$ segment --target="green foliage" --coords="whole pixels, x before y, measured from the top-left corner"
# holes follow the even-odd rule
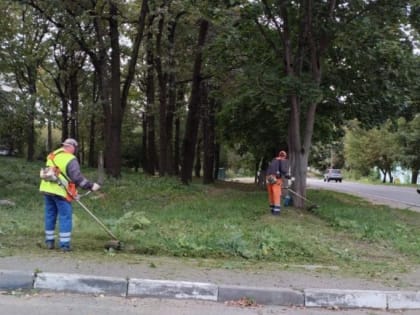
[[[420,217],[418,213],[391,209],[383,206],[375,207],[360,199],[341,194],[324,191],[309,191],[309,198],[321,206],[315,214],[284,207],[280,217],[271,216],[268,209],[266,192],[252,185],[221,182],[209,187],[194,183],[189,186],[182,185],[175,179],[145,176],[137,173],[125,173],[122,179],[106,181],[100,194],[91,194],[82,199],[83,203],[105,222],[124,243],[126,255],[139,254],[166,255],[181,257],[197,257],[219,259],[223,261],[244,260],[290,264],[319,264],[340,266],[343,270],[363,272],[379,266],[395,271],[395,255],[399,255],[398,264],[420,263]],[[2,157],[0,163],[0,198],[12,201],[17,205],[1,206],[2,216],[0,223],[1,242],[0,255],[6,255],[20,252],[40,254],[45,250],[33,245],[43,246],[43,197],[37,193],[39,163],[26,163],[19,159]],[[103,255],[102,246],[109,237],[78,205],[74,203],[75,225],[73,236],[74,255]],[[85,174],[91,178],[95,174],[94,170],[86,169]],[[377,255],[382,259],[372,261],[372,255]],[[17,241],[21,246],[15,247]]]
[[[407,167],[412,169],[413,171],[420,170],[420,115],[417,114],[412,121],[407,121],[402,118],[398,121],[398,134],[397,134],[400,151],[399,160],[401,164]],[[416,183],[416,178],[413,178],[412,183]]]
[[[390,174],[393,167],[396,163],[399,155],[399,145],[396,132],[391,129],[392,125],[388,122],[379,127],[368,130],[362,129],[358,121],[352,121],[347,130],[344,142],[346,161],[349,167],[358,171],[363,175],[368,175],[370,170],[375,167],[381,170],[384,174],[389,173]]]
[[[130,119],[126,119],[133,124],[130,126],[124,126],[127,128],[123,128],[122,145],[122,151],[121,155],[122,161],[122,166],[130,168],[139,169],[141,166],[142,149],[141,144],[142,135],[140,131],[136,127],[136,123],[130,116]]]
[[[344,146],[343,142],[339,141],[335,141],[326,144],[320,141],[313,144],[311,152],[311,167],[315,168],[319,170],[323,171],[329,168],[337,168],[341,169],[345,167],[344,152]]]
[[[269,45],[260,34],[253,20],[253,16],[247,16],[255,13],[245,12],[241,14],[231,11],[226,13],[224,23],[218,26],[220,33],[208,46],[208,56],[212,62],[210,70],[215,76],[215,85],[219,87],[214,95],[222,105],[221,110],[217,117],[220,139],[233,148],[240,154],[247,152],[252,154],[257,161],[262,157],[271,158],[280,147],[285,147],[287,140],[287,125],[288,115],[286,103],[287,91],[298,89],[299,82],[294,82],[280,75],[284,71],[276,56],[270,49]],[[248,10],[245,5],[243,11]]]
[[[397,5],[393,2],[374,5],[362,15],[354,14],[355,18],[339,29],[328,61],[329,67],[325,77],[337,93],[336,98],[341,106],[346,119],[356,118],[369,128],[382,124],[388,119],[402,115],[411,115],[410,106],[415,99],[410,91],[418,91],[418,75],[419,63],[418,58],[413,54],[412,41],[408,36],[408,32],[404,32],[400,25],[407,23],[409,14],[407,10],[409,6],[401,2]],[[349,5],[350,10],[354,9]]]
[[[352,121],[344,139],[344,151],[346,159],[346,163],[349,168],[359,171],[363,175],[368,174],[371,167],[371,165],[369,165],[367,157],[363,154],[364,150],[368,145],[367,141],[366,132],[362,129],[360,127],[357,121]]]
[[[407,122],[404,118],[400,118],[395,126],[389,121],[376,128],[368,130],[363,129],[361,123],[355,120],[349,123],[344,140],[344,150],[347,167],[362,176],[368,176],[376,178],[376,174],[371,174],[373,168],[375,167],[384,173],[389,172],[397,165],[401,165],[412,170],[414,175],[420,168],[420,158],[418,153],[420,149],[420,120],[419,115],[416,115],[413,120]],[[416,178],[412,178],[412,182],[416,183]]]
[[[387,119],[402,116],[410,121],[419,110],[419,56],[413,53],[413,45],[418,39],[418,6],[414,5],[415,1],[351,1],[335,8],[333,20],[328,18],[326,1],[315,2],[312,11],[313,29],[300,41],[296,40],[303,31],[303,7],[296,2],[226,1],[176,1],[166,5],[156,2],[149,3],[149,14],[162,14],[164,25],[161,59],[165,76],[175,74],[177,82],[187,82],[191,76],[191,63],[197,34],[195,26],[198,18],[204,17],[211,22],[211,34],[204,49],[203,78],[211,85],[212,95],[222,108],[217,123],[219,130],[218,142],[230,145],[241,155],[247,151],[257,162],[262,157],[270,158],[276,150],[287,145],[288,120],[290,116],[288,96],[296,95],[299,100],[303,130],[307,103],[318,103],[315,122],[313,143],[329,144],[342,139],[344,120],[356,117],[366,126],[379,126]],[[97,78],[90,63],[97,58],[88,58],[80,53],[82,42],[89,54],[109,45],[109,36],[97,36],[105,41],[95,44],[93,19],[98,17],[100,22],[97,27],[104,26],[108,5],[85,1],[3,1],[0,5],[4,16],[0,23],[1,28],[0,71],[5,82],[13,88],[23,87],[22,101],[31,92],[35,93],[30,100],[37,100],[36,123],[42,128],[46,121],[60,126],[60,105],[54,80],[58,80],[63,86],[74,67],[79,68],[78,94],[80,98],[77,121],[79,141],[87,143],[90,136],[91,122],[96,120],[96,151],[101,146],[103,139],[102,124],[103,118],[99,113],[103,104],[98,103]],[[140,124],[140,112],[144,111],[144,64],[138,63],[138,72],[130,92],[121,135],[121,165],[135,169],[139,164],[141,133],[136,129]],[[12,102],[13,109],[0,113],[0,140],[14,135],[13,143],[22,153],[27,138],[22,129],[32,124],[27,120],[33,103],[26,101],[19,104]],[[288,11],[291,51],[303,53],[294,56],[295,76],[285,76],[283,46],[274,24],[269,22],[268,8],[279,21],[278,13],[283,7]],[[135,1],[117,2],[121,38],[133,40],[141,3]],[[304,41],[311,35],[317,47],[326,47],[318,51],[322,79],[319,86],[309,74],[312,66],[307,53],[310,45]],[[121,74],[126,75],[131,46],[129,40],[121,42]],[[169,26],[177,21],[172,62],[167,38]],[[319,166],[325,168],[325,152],[317,151],[312,159],[321,159]],[[160,19],[156,18],[148,31],[157,36]],[[63,65],[74,50],[79,52],[72,56],[83,61]],[[141,45],[138,60],[144,60],[145,46]],[[33,72],[24,76],[22,69],[29,68]],[[29,3],[35,4],[43,14],[31,7]],[[64,67],[59,69],[55,61],[61,62]],[[185,111],[183,104],[177,113]],[[57,27],[49,27],[53,21]],[[33,82],[28,86],[29,76]],[[188,98],[188,87],[184,92]]]
[[[13,151],[15,150],[21,153],[23,146],[23,139],[25,134],[24,132],[25,126],[23,116],[24,118],[24,110],[22,107],[22,103],[17,102],[13,93],[0,90],[0,122],[1,120],[0,129],[0,145],[6,146],[9,149]]]

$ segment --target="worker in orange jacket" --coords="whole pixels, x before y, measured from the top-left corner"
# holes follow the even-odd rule
[[[288,166],[287,153],[283,150],[279,152],[278,156],[273,159],[270,163],[267,169],[266,175],[266,179],[269,202],[270,207],[272,215],[279,215],[281,210],[281,199],[283,182],[283,178],[291,179],[288,173]]]

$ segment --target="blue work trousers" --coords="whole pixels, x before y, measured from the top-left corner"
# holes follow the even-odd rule
[[[45,238],[46,242],[54,242],[55,234],[55,229],[57,218],[58,216],[59,224],[59,244],[60,248],[70,248],[71,237],[72,227],[72,204],[66,200],[62,197],[54,195],[45,195]]]

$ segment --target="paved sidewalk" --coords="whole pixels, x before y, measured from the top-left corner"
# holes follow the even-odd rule
[[[112,256],[106,255],[102,261],[79,259],[69,254],[64,254],[47,252],[44,257],[0,257],[0,290],[32,289],[65,292],[126,297],[147,297],[206,300],[222,302],[239,300],[245,298],[262,305],[277,305],[292,306],[348,308],[368,308],[392,310],[409,309],[420,309],[420,282],[415,278],[412,283],[406,282],[401,286],[388,285],[377,282],[336,276],[332,266],[330,271],[321,266],[296,266],[291,270],[280,270],[272,266],[262,269],[254,269],[241,270],[225,268],[204,267],[203,260],[180,259],[137,256],[124,262],[114,261]]]

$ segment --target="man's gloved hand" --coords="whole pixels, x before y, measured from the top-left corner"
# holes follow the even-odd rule
[[[291,179],[291,178],[290,174],[286,174],[285,177],[287,179]]]
[[[96,192],[94,191],[98,191],[101,187],[99,184],[95,183],[94,183],[91,188],[91,191]]]

